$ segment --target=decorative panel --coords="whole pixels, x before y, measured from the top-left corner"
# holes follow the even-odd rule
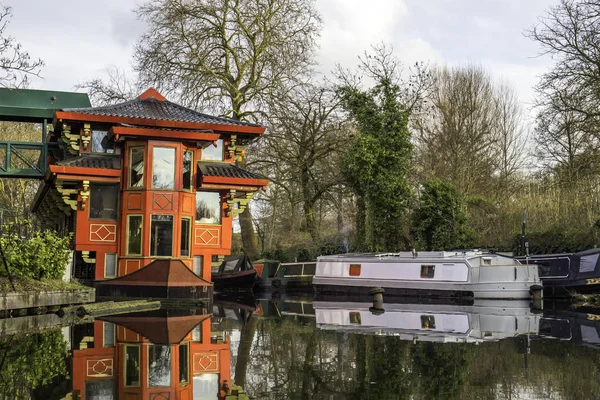
[[[183,213],[192,214],[194,210],[194,201],[193,197],[185,195],[182,198],[182,211]]]
[[[154,193],[153,196],[153,201],[152,210],[173,211],[173,194],[169,193],[162,194],[158,194]]]
[[[116,234],[117,226],[114,224],[90,224],[90,236],[89,240],[92,242],[116,242]]]
[[[87,360],[86,371],[86,377],[108,377],[113,376],[113,359],[101,359],[97,360]]]
[[[140,266],[141,260],[126,260],[125,265],[125,271],[124,275],[128,274],[132,272],[136,271],[140,269]]]
[[[128,196],[128,210],[141,210],[142,208],[142,194],[140,193],[130,193]]]
[[[125,393],[125,399],[123,400],[139,400],[139,394],[135,393]]]
[[[164,392],[160,393],[151,393],[149,399],[152,400],[167,400],[171,399],[170,394],[169,392]]]
[[[219,361],[219,357],[218,353],[197,353],[193,355],[193,372],[198,373],[219,372],[219,367],[218,369]]]
[[[214,246],[220,246],[220,228],[195,228],[195,245]]]

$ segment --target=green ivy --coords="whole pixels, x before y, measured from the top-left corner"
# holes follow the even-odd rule
[[[46,231],[34,232],[30,239],[23,239],[16,233],[9,233],[0,238],[0,243],[4,251],[5,258],[11,273],[15,275],[37,279],[60,279],[64,273],[65,269],[70,257],[69,247],[70,249],[71,236],[67,236],[61,237],[55,232],[46,229]]]

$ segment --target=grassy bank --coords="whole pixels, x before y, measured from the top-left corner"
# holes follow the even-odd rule
[[[0,277],[0,293],[31,292],[66,290],[86,289],[88,287],[75,282],[65,282],[61,280],[36,280],[31,278],[19,277],[13,277],[12,281],[14,285],[14,290],[8,278],[4,277]]]

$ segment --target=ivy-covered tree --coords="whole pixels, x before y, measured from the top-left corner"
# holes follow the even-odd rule
[[[343,156],[342,171],[346,182],[353,190],[357,198],[356,247],[361,250],[380,251],[390,251],[405,247],[408,241],[405,231],[407,213],[412,196],[412,191],[407,177],[411,167],[412,144],[408,124],[411,107],[405,103],[406,90],[402,85],[399,74],[399,64],[385,47],[375,48],[375,55],[368,55],[363,62],[363,69],[376,83],[371,89],[364,90],[345,79],[344,84],[338,87],[338,93],[343,107],[355,122],[356,131],[347,150]]]
[[[469,247],[473,239],[473,233],[467,225],[467,218],[462,200],[456,188],[452,184],[435,179],[424,182],[419,206],[414,212],[411,223],[411,234],[419,247],[425,250],[444,250]]]

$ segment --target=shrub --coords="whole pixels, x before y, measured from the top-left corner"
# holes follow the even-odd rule
[[[34,232],[30,239],[26,240],[20,238],[18,234],[14,233],[7,234],[0,239],[0,244],[4,252],[6,261],[12,274],[35,279],[60,279],[64,273],[66,265],[69,260],[70,255],[69,251],[71,235],[62,237],[55,232],[46,229],[46,231]]]

